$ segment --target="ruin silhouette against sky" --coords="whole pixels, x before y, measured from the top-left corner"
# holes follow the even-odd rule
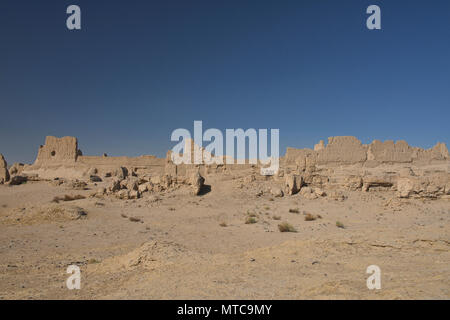
[[[202,120],[206,128],[280,128],[281,155],[287,147],[313,147],[314,143],[329,136],[352,135],[369,144],[374,139],[405,139],[411,145],[429,148],[439,141],[449,143],[450,71],[450,2],[443,1],[368,1],[125,1],[28,1],[5,1],[0,4],[0,106],[1,110],[0,149],[9,163],[34,161],[38,146],[44,143],[45,136],[76,136],[84,153],[134,156],[144,154],[162,156],[175,144],[169,140],[171,132],[178,127],[192,130],[194,120]],[[78,4],[82,11],[82,31],[69,31],[66,27],[66,7],[71,4]],[[366,7],[378,3],[382,12],[382,30],[366,29]]]

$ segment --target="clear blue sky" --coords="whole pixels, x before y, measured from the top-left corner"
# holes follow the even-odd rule
[[[438,141],[449,143],[450,138],[450,0],[421,1],[403,0],[377,1],[353,0],[270,0],[157,0],[104,1],[80,0],[1,0],[0,8],[0,150],[9,162],[32,162],[46,135],[78,137],[83,154],[135,155],[150,154],[162,156],[176,143],[170,142],[170,133],[178,127],[192,130],[193,120],[203,120],[204,128],[279,128],[282,155],[287,147],[312,147],[318,140],[337,135],[355,135],[366,144],[375,139],[405,139],[412,145],[430,148]],[[82,12],[82,31],[69,31],[66,27],[66,7],[71,4],[80,5]],[[369,31],[366,27],[366,8],[372,4],[380,5],[382,12],[382,31]]]

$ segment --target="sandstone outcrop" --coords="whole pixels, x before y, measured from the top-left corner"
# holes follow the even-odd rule
[[[193,190],[193,194],[195,195],[199,195],[204,185],[205,179],[201,176],[199,172],[195,172],[191,177],[191,179],[190,179]]]
[[[302,176],[291,174],[289,174],[285,176],[285,183],[286,193],[290,195],[293,195],[299,192],[303,184],[303,180]]]
[[[284,196],[284,192],[283,191],[280,187],[275,186],[270,189],[270,193],[275,197],[282,197]]]
[[[21,174],[24,169],[24,164],[20,163],[15,163],[10,167],[9,172],[10,176],[19,175]]]
[[[410,197],[414,189],[414,185],[415,183],[412,179],[408,178],[400,178],[397,182],[397,186],[398,196],[401,198],[406,198]]]
[[[9,179],[10,176],[7,167],[7,163],[3,155],[1,153],[0,155],[0,184],[2,184],[6,183]]]

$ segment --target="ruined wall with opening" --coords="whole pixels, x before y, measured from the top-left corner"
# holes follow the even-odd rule
[[[129,171],[145,173],[164,173],[165,159],[158,158],[150,155],[145,155],[138,157],[127,157],[89,156],[84,156],[78,148],[78,140],[74,137],[66,137],[60,138],[48,136],[45,141],[45,145],[39,147],[37,158],[34,164],[25,168],[25,172],[30,175],[37,175],[41,178],[48,179],[52,179],[58,177],[73,179],[80,179],[89,175],[94,167],[99,174],[105,174],[113,171],[120,167],[124,167]]]
[[[78,149],[78,143],[76,137],[67,137],[59,138],[51,136],[46,137],[45,145],[39,147],[38,154],[34,165],[58,164],[67,163],[75,163],[80,152]]]

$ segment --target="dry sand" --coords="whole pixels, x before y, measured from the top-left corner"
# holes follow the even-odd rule
[[[89,197],[93,190],[107,185],[108,181],[88,184],[88,190],[80,191],[42,181],[13,186],[0,185],[0,299],[450,299],[450,293],[450,203],[448,199],[398,199],[392,190],[346,191],[347,199],[339,202],[327,197],[310,200],[299,194],[278,198],[266,193],[258,197],[256,190],[257,181],[242,186],[233,179],[217,175],[206,180],[212,191],[201,196],[194,196],[185,188],[159,193],[147,193],[139,200],[120,200],[114,197]],[[366,267],[377,264],[381,269],[382,290],[369,290],[366,285]],[[67,290],[67,267],[73,263],[81,267],[81,290]],[[85,199],[55,203],[54,196],[85,195]],[[280,232],[277,225],[288,221],[298,232]],[[307,213],[321,217],[311,221],[304,221]],[[244,223],[250,214],[258,222],[251,224]],[[337,220],[346,227],[336,227]]]

